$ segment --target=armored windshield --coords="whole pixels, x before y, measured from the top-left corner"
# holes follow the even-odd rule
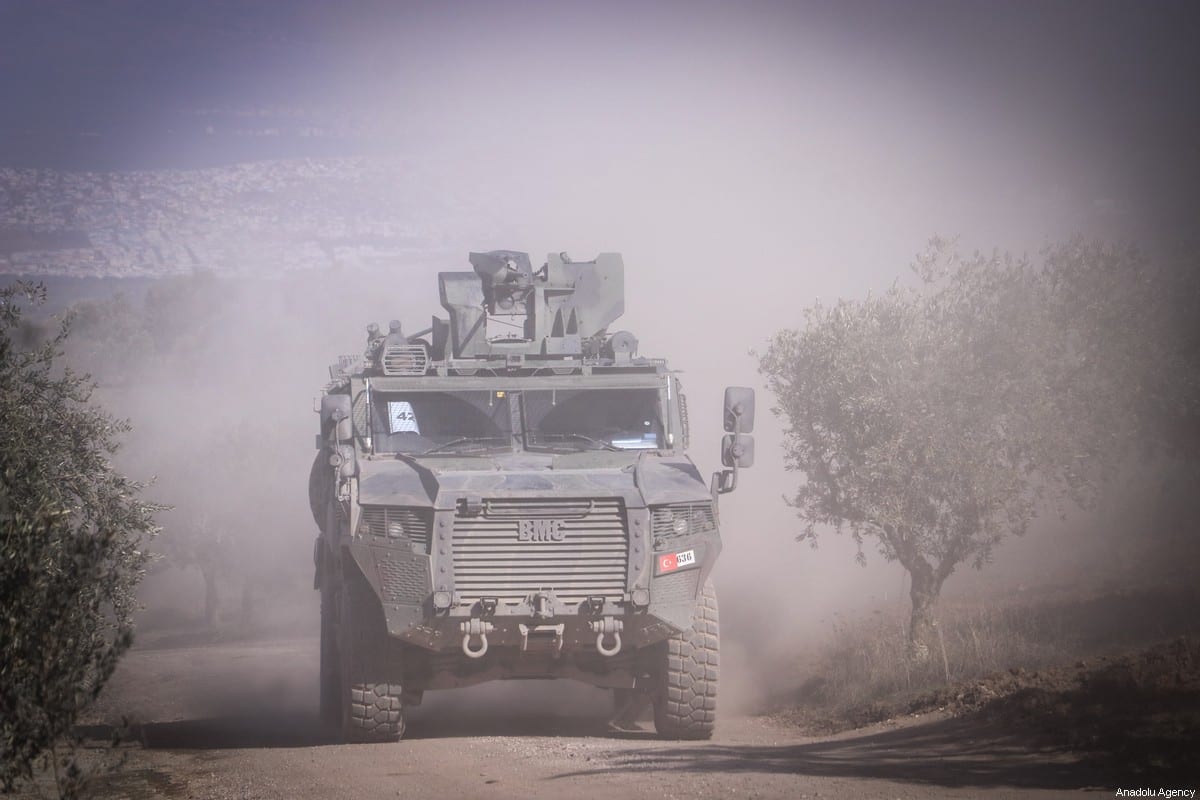
[[[374,449],[376,453],[441,454],[482,452],[511,446],[511,421],[508,393],[500,391],[422,392],[387,392],[373,391],[371,398],[371,426],[374,439]]]
[[[665,445],[659,392],[655,389],[588,389],[584,390],[528,390],[522,391],[526,445],[531,449],[573,450],[582,449],[657,449]]]

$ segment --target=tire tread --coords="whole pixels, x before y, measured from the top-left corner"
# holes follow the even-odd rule
[[[364,580],[357,577],[346,581],[347,602],[350,606],[349,652],[342,658],[348,672],[348,708],[343,720],[343,735],[350,742],[391,742],[401,738],[406,728],[401,697],[403,688],[398,680],[402,644],[388,636],[378,600]]]
[[[719,679],[719,616],[716,594],[711,582],[706,582],[695,610],[691,627],[667,640],[658,696],[654,705],[656,731],[663,737],[678,739],[706,739],[711,737],[715,728],[717,690]]]

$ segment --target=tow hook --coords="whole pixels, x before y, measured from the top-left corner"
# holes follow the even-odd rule
[[[532,607],[532,615],[534,618],[549,619],[555,616],[554,599],[551,593],[544,591],[538,591],[530,598],[530,603]]]
[[[622,648],[622,642],[620,632],[624,629],[622,621],[609,616],[598,620],[593,620],[589,623],[592,630],[597,633],[596,647],[600,654],[606,657],[612,657],[619,653]],[[613,646],[605,647],[605,638],[612,636]]]
[[[468,657],[474,659],[482,658],[488,652],[488,645],[487,634],[495,628],[491,622],[484,621],[477,618],[473,618],[468,621],[460,622],[460,629],[463,633],[462,648],[464,654]],[[471,638],[478,635],[480,643],[478,649],[471,649]]]

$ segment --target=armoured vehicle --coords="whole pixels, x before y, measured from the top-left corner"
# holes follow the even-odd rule
[[[315,585],[321,596],[321,716],[356,742],[397,739],[404,733],[405,708],[419,704],[425,690],[461,687],[495,679],[566,678],[613,689],[626,714],[652,703],[657,732],[671,738],[708,738],[715,724],[718,671],[718,607],[709,576],[721,547],[717,496],[736,488],[738,469],[753,462],[754,391],[733,386],[725,391],[723,469],[707,484],[686,452],[689,442],[687,407],[678,376],[663,360],[639,357],[632,333],[607,329],[623,312],[623,261],[611,252],[581,263],[555,253],[536,271],[525,252],[470,253],[473,271],[439,273],[440,300],[449,316],[410,336],[396,320],[387,333],[370,324],[365,354],[340,357],[317,405],[321,420],[308,494],[319,532],[315,545]]]

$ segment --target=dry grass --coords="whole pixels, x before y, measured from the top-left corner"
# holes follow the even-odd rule
[[[908,656],[907,615],[898,610],[851,618],[836,616],[827,646],[812,655],[795,691],[774,700],[792,708],[786,716],[816,730],[840,729],[870,723],[929,706],[931,697],[944,697],[948,688],[973,682],[995,673],[1034,670],[1068,664],[1200,630],[1194,610],[1200,606],[1196,593],[1145,592],[1067,601],[978,606],[943,604],[938,611],[935,640],[928,660],[919,663]]]

